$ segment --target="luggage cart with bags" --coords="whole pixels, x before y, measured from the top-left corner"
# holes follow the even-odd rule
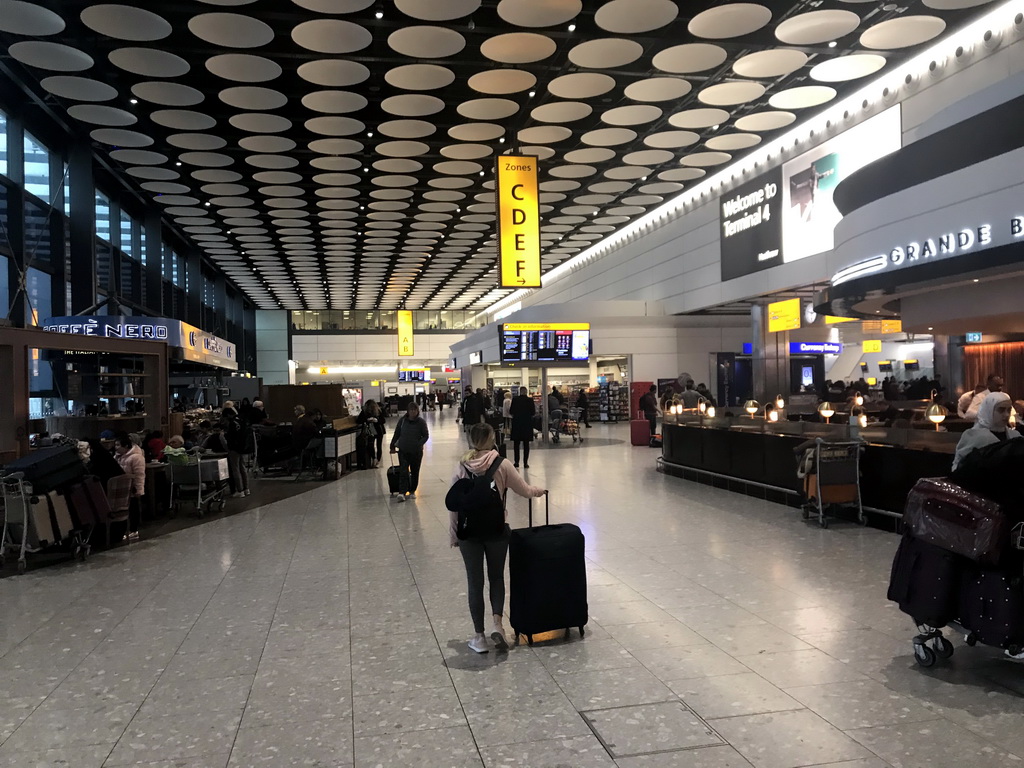
[[[867,521],[861,504],[859,458],[864,444],[858,441],[834,442],[816,438],[814,444],[801,459],[797,475],[803,479],[804,500],[802,506],[802,518],[807,521],[816,514],[820,527],[828,528],[826,510],[833,507],[846,506],[856,508],[858,524],[865,525]]]
[[[211,512],[215,503],[222,512],[226,503],[226,492],[229,475],[226,458],[204,459],[198,454],[171,457],[169,463],[171,472],[170,487],[170,509],[178,509],[183,502],[194,504],[197,513],[200,517],[206,512]]]
[[[17,565],[19,574],[24,573],[27,567],[27,554],[39,552],[46,546],[46,542],[40,541],[38,533],[32,530],[32,489],[30,484],[25,481],[23,472],[15,472],[2,477],[4,509],[4,522],[0,547],[0,567],[4,564],[8,552],[16,552],[18,556]]]
[[[911,640],[916,662],[924,668],[953,655],[954,646],[943,634],[944,627],[963,635],[967,646],[987,645],[1003,649],[1010,657],[1021,658],[1024,647],[1024,522],[1013,526],[1000,505],[942,478],[920,479],[908,497],[903,520],[905,531],[893,562],[888,595],[913,620],[917,633]]]

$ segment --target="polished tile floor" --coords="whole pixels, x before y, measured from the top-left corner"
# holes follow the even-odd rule
[[[534,451],[529,478],[551,489],[552,518],[581,524],[587,536],[591,621],[586,635],[479,656],[465,648],[470,627],[461,559],[448,545],[444,492],[462,443],[452,413],[436,414],[418,500],[396,505],[383,492],[384,472],[361,472],[290,499],[93,557],[85,564],[41,569],[0,582],[0,766],[215,768],[254,766],[366,766],[592,768],[780,768],[828,765],[852,768],[1019,765],[1024,753],[1024,669],[986,649],[958,647],[953,659],[930,670],[917,669],[910,652],[910,623],[884,598],[896,537],[881,531],[838,524],[826,531],[804,524],[794,510],[663,475],[654,470],[655,451],[628,446],[625,424],[586,430],[587,444]],[[525,522],[525,502],[512,502],[512,525]]]

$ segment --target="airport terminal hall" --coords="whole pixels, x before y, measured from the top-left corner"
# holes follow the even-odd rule
[[[0,768],[1024,768],[1024,0],[0,0]]]

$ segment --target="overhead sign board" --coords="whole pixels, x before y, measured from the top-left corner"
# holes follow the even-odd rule
[[[843,349],[842,343],[832,342],[790,342],[790,354],[820,354],[837,355],[842,353]]]
[[[881,334],[889,334],[902,333],[902,321],[898,319],[894,320],[881,320]]]
[[[482,351],[478,351],[476,352],[471,352],[469,355],[469,365],[476,365],[481,364],[482,360]]]
[[[589,323],[513,323],[499,326],[500,355],[502,363],[516,363],[530,361],[544,362],[575,361],[586,361],[591,353]]]
[[[882,340],[864,340],[862,343],[862,354],[874,354],[882,352]]]
[[[965,334],[965,339],[967,343],[982,343],[983,339],[983,334],[979,332],[969,332]]]
[[[843,323],[852,322],[856,321],[856,318],[851,318],[841,317],[826,315],[825,320],[826,324],[838,324]]]
[[[401,310],[397,312],[398,337],[398,356],[403,357],[414,356],[413,321],[412,311],[406,310]]]
[[[767,309],[768,319],[768,332],[781,332],[799,329],[801,325],[801,302],[799,298],[769,304]]]
[[[541,288],[541,268],[538,168],[539,161],[537,157],[503,155],[497,158],[497,196],[500,287],[505,288]]]
[[[563,331],[590,330],[590,323],[509,323],[502,325],[506,331],[525,331],[529,332],[538,331]]]
[[[781,183],[783,170],[779,167],[733,190],[728,197],[720,199],[721,237],[721,279],[725,281],[783,264],[782,248]]]
[[[183,359],[232,370],[238,369],[235,345],[201,329],[178,320],[167,318],[136,316],[65,316],[49,318],[43,322],[44,330],[81,335],[166,342]]]

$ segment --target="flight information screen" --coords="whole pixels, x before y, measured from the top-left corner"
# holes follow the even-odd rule
[[[500,326],[501,362],[564,362],[588,360],[590,352],[590,335],[589,324],[531,324],[519,323]]]

